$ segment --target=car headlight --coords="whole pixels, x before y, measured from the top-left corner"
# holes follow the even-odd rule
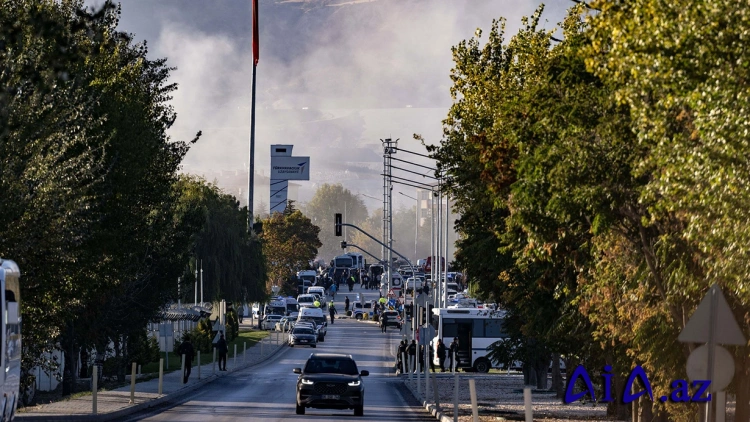
[[[312,385],[314,382],[310,380],[304,379],[302,379],[301,382],[302,384],[307,385]]]
[[[362,383],[361,382],[360,380],[356,380],[356,381],[349,382],[348,385],[351,386],[358,386]]]

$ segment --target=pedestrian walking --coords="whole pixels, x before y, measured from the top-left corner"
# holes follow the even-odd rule
[[[437,351],[437,355],[441,372],[445,372],[445,365],[444,367],[446,356],[446,348],[442,340],[443,339],[438,339]]]
[[[449,347],[451,360],[450,363],[450,368],[451,372],[455,366],[457,372],[460,363],[460,360],[458,354],[459,346],[459,342],[458,337],[454,337],[453,341]],[[453,362],[455,358],[455,363]]]
[[[347,312],[349,311],[349,307],[350,303],[348,296],[345,296],[345,312]]]
[[[220,337],[215,346],[217,350],[219,357],[219,371],[226,371],[226,365],[228,349],[228,345],[224,337],[224,333],[220,333]]]
[[[332,299],[334,299],[337,291],[337,286],[336,284],[332,284],[329,289],[329,291],[331,295]]]
[[[189,377],[191,373],[192,363],[193,358],[195,354],[194,349],[189,337],[185,336],[181,345],[179,346],[178,351],[180,355],[184,355],[185,365],[183,375],[183,384],[187,383]]]
[[[337,313],[337,311],[333,302],[332,300],[330,303],[329,301],[329,311],[331,322],[332,325],[334,322],[334,315],[338,314]]]
[[[424,372],[424,368],[425,362],[424,363],[425,353],[425,346],[420,344],[419,349],[419,354],[418,358],[419,364],[419,370],[420,372]]]
[[[384,311],[381,317],[381,332],[385,333],[387,331],[388,315]]]
[[[244,315],[244,307],[242,304],[238,309],[238,321],[241,325],[242,324]]]
[[[435,351],[432,342],[430,342],[429,355],[429,362],[430,368],[432,372],[436,372],[435,364],[434,363],[435,355]]]

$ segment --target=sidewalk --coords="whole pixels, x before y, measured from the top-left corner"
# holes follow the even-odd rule
[[[156,378],[146,381],[136,381],[134,399],[135,403],[130,403],[130,384],[112,391],[97,393],[97,415],[92,414],[93,406],[93,394],[88,394],[78,398],[18,409],[16,419],[26,421],[104,421],[122,417],[166,402],[187,394],[206,384],[233,372],[259,364],[276,355],[285,345],[283,334],[279,333],[279,344],[275,343],[275,333],[271,331],[271,335],[247,350],[243,359],[243,352],[238,349],[236,362],[231,349],[227,355],[227,372],[218,372],[218,366],[211,363],[200,366],[200,380],[198,366],[194,366],[187,384],[182,384],[182,374],[180,370],[163,374],[162,396],[158,395],[158,372]],[[250,326],[242,323],[243,328]]]

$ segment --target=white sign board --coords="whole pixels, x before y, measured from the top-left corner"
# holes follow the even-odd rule
[[[309,176],[310,172],[309,166],[310,164],[310,157],[283,157],[273,156],[271,159],[271,165],[270,180],[310,180]]]
[[[708,391],[713,392],[723,391],[728,386],[732,379],[735,371],[735,367],[732,355],[725,349],[719,346],[715,346],[714,374]],[[687,363],[687,375],[691,381],[712,379],[708,374],[708,346],[704,345],[695,349],[688,358]]]
[[[678,337],[678,341],[686,343],[707,343],[709,340],[711,312],[711,299],[712,295],[716,295],[717,299],[715,340],[716,344],[737,345],[745,345],[746,341],[742,332],[722,292],[718,285],[714,284],[699,305]]]

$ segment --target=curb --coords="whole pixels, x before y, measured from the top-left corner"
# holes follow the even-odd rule
[[[48,421],[52,422],[63,421],[84,421],[88,422],[99,421],[109,421],[115,419],[122,418],[141,411],[167,403],[185,396],[203,386],[234,372],[262,364],[271,358],[276,356],[281,351],[286,349],[282,344],[277,350],[267,356],[263,360],[241,366],[229,371],[224,375],[209,375],[204,379],[171,393],[162,395],[161,397],[115,411],[107,413],[100,413],[96,415],[90,414],[58,415],[25,415],[22,413],[16,413],[13,419],[28,421]]]
[[[406,378],[402,380],[403,383],[411,393],[414,398],[419,401],[422,405],[431,415],[435,416],[437,421],[444,422],[453,422],[453,417],[448,416],[441,411],[438,407],[430,403],[419,398]]]

